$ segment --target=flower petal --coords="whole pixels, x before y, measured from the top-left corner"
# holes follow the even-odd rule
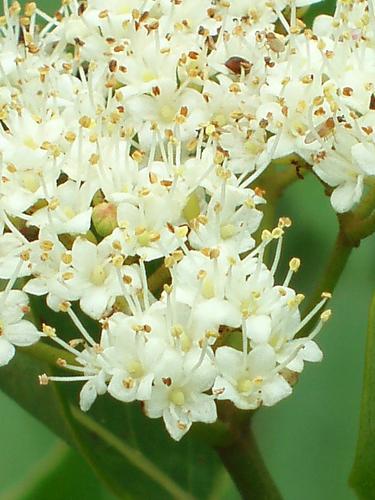
[[[40,334],[35,326],[30,322],[26,320],[22,320],[17,323],[7,326],[5,331],[5,335],[8,341],[17,346],[29,346],[37,342],[40,338]]]
[[[255,316],[251,316],[246,320],[247,334],[248,338],[256,344],[265,343],[267,342],[271,334],[271,318],[267,315],[257,315]]]
[[[4,338],[0,338],[0,366],[4,366],[8,364],[10,360],[14,357],[15,353],[15,349],[13,345],[5,339]]]
[[[263,405],[267,406],[271,406],[288,396],[292,393],[292,389],[283,377],[279,375],[277,375],[265,383],[262,388],[262,397]]]

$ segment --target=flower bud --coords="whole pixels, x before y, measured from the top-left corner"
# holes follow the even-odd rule
[[[94,207],[92,215],[92,220],[96,231],[100,236],[104,237],[110,235],[117,226],[117,208],[114,204],[106,202],[102,202]]]

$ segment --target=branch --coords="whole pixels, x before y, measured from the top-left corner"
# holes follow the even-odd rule
[[[229,442],[216,447],[216,449],[223,463],[244,499],[249,500],[282,500],[282,497],[277,488],[265,464],[258,447],[253,433],[251,429],[249,412],[239,412],[235,408],[231,408],[229,413],[224,418],[228,419],[229,428],[228,432],[231,438]]]
[[[318,285],[310,299],[305,306],[305,316],[321,299],[322,292],[333,292],[345,268],[352,251],[353,247],[347,240],[342,232],[340,231],[336,239],[334,246],[324,270],[322,274],[322,277]],[[301,333],[303,334],[304,330]]]

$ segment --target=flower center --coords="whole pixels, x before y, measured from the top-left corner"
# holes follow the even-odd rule
[[[244,144],[244,148],[247,153],[251,155],[256,155],[261,153],[264,149],[264,147],[260,144],[256,142],[253,140],[247,140]]]
[[[32,137],[26,137],[23,142],[25,146],[33,150],[36,150],[38,148],[38,144],[36,143]]]
[[[130,362],[127,369],[128,369],[129,374],[134,378],[139,378],[143,376],[144,372],[142,364],[137,360],[134,360]]]
[[[214,284],[212,280],[212,279],[207,276],[206,276],[203,281],[202,292],[203,297],[207,299],[210,299],[214,297],[215,295],[215,291]]]
[[[147,83],[155,79],[156,79],[156,74],[150,70],[145,70],[142,75],[143,82],[146,83]]]
[[[24,188],[32,193],[34,193],[39,189],[40,183],[39,185],[39,180],[37,175],[35,175],[35,172],[23,172],[21,178],[21,183]]]
[[[185,396],[182,390],[178,389],[173,391],[172,391],[170,395],[170,401],[177,406],[183,406],[185,402]]]
[[[101,286],[105,281],[107,277],[107,274],[102,265],[96,265],[93,270],[91,274],[90,279],[93,284],[97,286]]]
[[[160,239],[160,234],[156,232],[150,231],[143,227],[137,227],[135,231],[136,236],[138,242],[140,246],[148,247],[149,246]]]
[[[232,237],[237,233],[237,229],[235,225],[231,224],[221,225],[220,232],[221,238],[224,240],[228,239]]]
[[[175,117],[175,110],[169,105],[164,105],[160,107],[159,113],[161,118],[167,122],[172,122]]]
[[[65,215],[68,219],[72,219],[76,214],[74,210],[70,207],[65,207],[64,206],[63,211]]]
[[[247,378],[246,378],[238,381],[237,386],[238,392],[243,393],[248,393],[252,390],[254,386],[254,382],[251,380]]]
[[[212,118],[212,122],[216,123],[219,127],[221,127],[225,126],[228,122],[228,120],[224,113],[215,113]]]

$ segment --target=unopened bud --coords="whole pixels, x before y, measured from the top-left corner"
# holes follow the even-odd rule
[[[102,237],[110,235],[117,226],[117,208],[114,204],[106,202],[102,202],[97,205],[93,208],[92,218],[93,224],[97,233]]]

